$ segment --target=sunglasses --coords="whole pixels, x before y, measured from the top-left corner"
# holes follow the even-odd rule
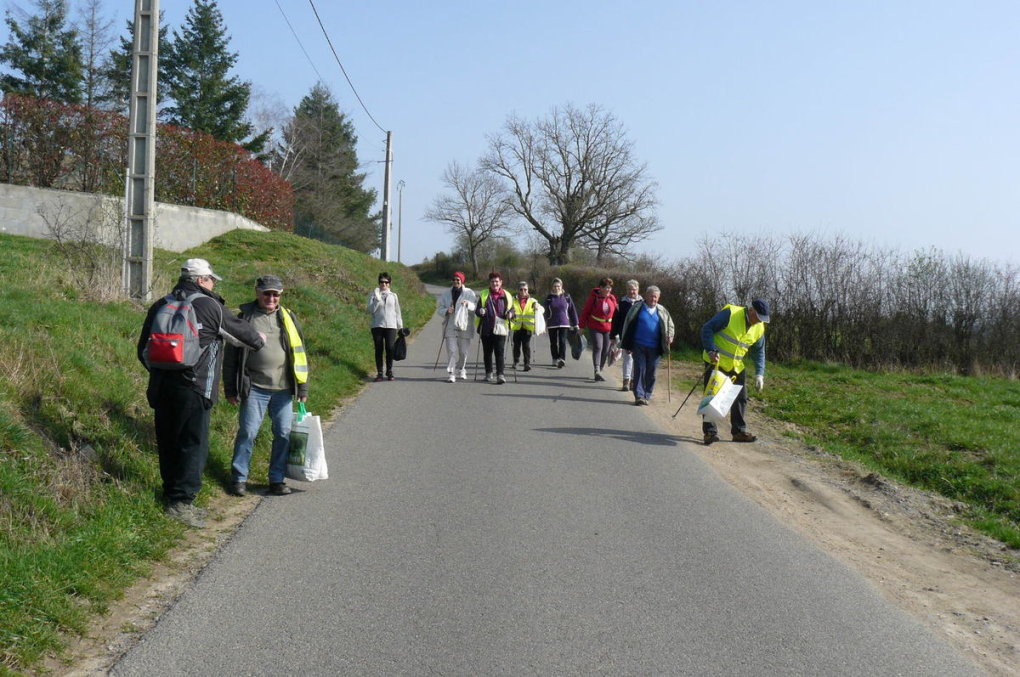
[[[386,280],[379,280],[379,284],[390,284],[390,281]]]
[[[263,291],[259,293],[263,296],[276,297],[280,297],[281,293],[277,291]]]

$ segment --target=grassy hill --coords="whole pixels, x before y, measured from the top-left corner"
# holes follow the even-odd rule
[[[0,673],[29,668],[47,653],[59,651],[61,632],[84,632],[91,615],[98,612],[178,541],[184,527],[163,517],[151,411],[144,400],[147,377],[134,352],[146,307],[129,301],[97,302],[79,288],[52,242],[0,235],[0,282],[4,290],[4,312],[0,313]],[[352,251],[279,232],[234,231],[184,254],[157,252],[154,267],[157,295],[169,291],[184,257],[206,257],[225,280],[216,287],[231,309],[252,299],[255,278],[272,271],[286,282],[283,304],[297,313],[306,334],[311,368],[309,410],[325,414],[360,387],[374,367],[365,301],[383,266],[393,275],[407,327],[421,326],[435,307],[411,271]],[[210,457],[200,504],[228,480],[237,409],[221,403],[212,410]],[[261,436],[252,475],[264,477],[269,442]],[[117,288],[120,279],[108,279],[109,286]]]

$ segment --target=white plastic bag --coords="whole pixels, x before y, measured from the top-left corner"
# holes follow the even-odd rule
[[[535,314],[535,329],[534,331],[535,335],[543,335],[547,330],[544,314],[544,308],[536,302],[534,310]]]
[[[467,304],[459,303],[456,307],[453,320],[455,328],[460,331],[465,331],[469,328],[471,320],[471,311],[468,310]]]
[[[312,481],[329,478],[325,456],[320,417],[307,413],[303,402],[300,402],[298,412],[295,412],[291,430],[286,476],[295,480]]]
[[[507,336],[509,332],[508,327],[508,321],[499,317],[495,317],[495,323],[493,327],[493,335],[502,336]]]
[[[742,387],[735,384],[732,379],[717,369],[713,371],[705,390],[705,394],[699,406],[697,413],[709,421],[720,422],[726,420],[732,406]]]

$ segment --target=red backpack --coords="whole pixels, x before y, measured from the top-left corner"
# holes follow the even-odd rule
[[[194,293],[181,299],[182,291],[165,296],[163,305],[158,308],[153,317],[148,338],[143,354],[148,369],[182,370],[194,367],[200,359],[202,352],[199,342],[199,331],[201,327],[193,306],[194,299],[204,294]]]

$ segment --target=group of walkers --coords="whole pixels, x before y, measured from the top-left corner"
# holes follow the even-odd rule
[[[226,311],[224,299],[214,291],[218,277],[207,260],[195,258],[185,261],[173,290],[149,308],[138,342],[137,356],[149,373],[147,401],[154,410],[159,463],[167,515],[191,526],[204,526],[204,512],[194,506],[208,454],[210,410],[217,398],[221,370],[227,401],[240,407],[228,494],[245,496],[253,444],[264,418],[269,414],[273,437],[269,468],[269,494],[289,495],[285,477],[293,403],[307,401],[309,368],[303,334],[296,315],[281,304],[284,286],[280,277],[268,273],[256,279],[254,300],[241,306],[237,316]],[[626,281],[626,294],[618,299],[613,293],[613,280],[606,276],[589,293],[580,312],[559,278],[553,279],[543,304],[533,297],[528,282],[518,282],[516,295],[504,288],[501,273],[489,273],[487,289],[477,293],[465,285],[465,275],[457,271],[436,304],[447,354],[447,381],[467,380],[466,364],[475,334],[480,338],[486,382],[505,384],[505,346],[511,344],[513,369],[531,370],[534,362],[532,336],[548,332],[552,367],[564,368],[569,347],[577,358],[584,329],[592,350],[593,382],[606,381],[603,372],[618,355],[622,360],[622,390],[633,392],[635,405],[648,405],[655,389],[658,362],[668,354],[676,332],[670,312],[660,303],[661,289],[650,285],[641,293],[637,280]],[[716,368],[744,387],[746,379],[744,357],[754,362],[756,387],[764,388],[765,325],[770,319],[769,304],[757,298],[748,307],[728,305],[704,324],[701,334],[706,384]],[[394,348],[398,335],[408,335],[390,275],[382,272],[368,300],[376,368],[375,381],[393,380]],[[746,427],[747,388],[741,388],[730,412],[732,440],[751,443],[756,439]],[[717,424],[707,420],[702,424],[705,445],[719,441]]]
[[[580,340],[582,331],[586,330],[592,356],[593,382],[605,382],[604,370],[619,355],[623,374],[620,390],[633,392],[635,406],[648,405],[655,387],[658,362],[668,354],[676,332],[670,312],[660,303],[661,289],[649,285],[642,294],[637,280],[626,281],[626,294],[618,298],[613,293],[614,281],[606,276],[590,291],[580,313],[560,278],[554,278],[543,304],[538,303],[525,280],[518,283],[516,296],[504,289],[501,273],[488,274],[488,288],[478,294],[466,286],[464,273],[454,272],[448,289],[439,296],[436,313],[443,318],[442,339],[447,348],[447,381],[467,380],[466,365],[475,333],[480,337],[486,382],[505,384],[505,347],[508,341],[512,347],[513,369],[532,370],[531,336],[548,332],[552,366],[564,368],[569,344]],[[745,385],[744,356],[754,361],[756,388],[764,388],[765,353],[764,326],[770,319],[768,302],[757,298],[748,306],[727,305],[703,325],[701,336],[705,369],[703,381],[706,386],[714,370],[720,370],[742,388],[730,411],[732,440],[751,443],[757,438],[747,430],[745,415],[748,398]],[[709,445],[719,440],[717,424],[706,419],[703,423],[704,444]],[[381,350],[377,342],[377,366],[381,364]]]

